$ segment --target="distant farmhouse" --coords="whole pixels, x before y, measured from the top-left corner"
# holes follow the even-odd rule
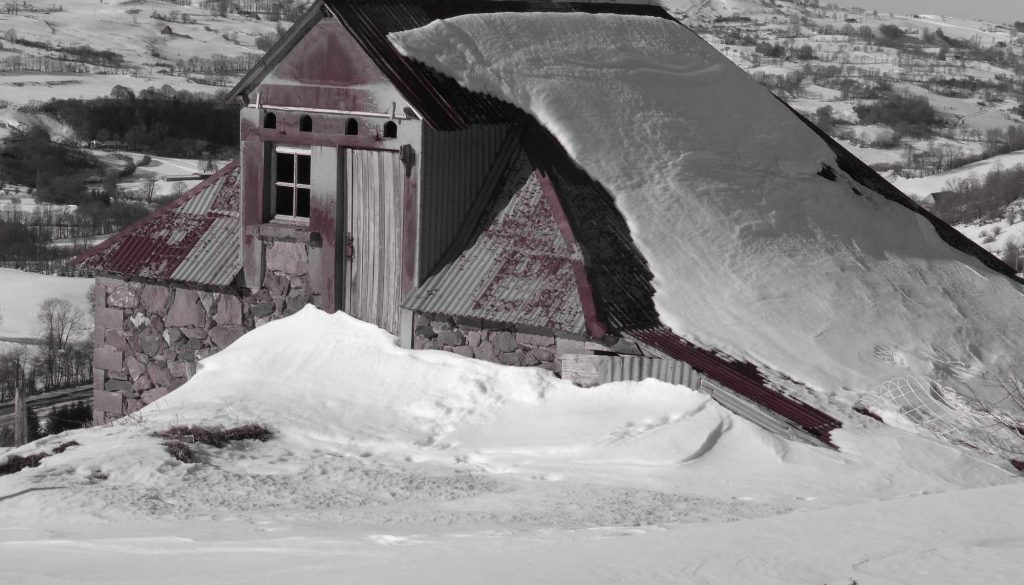
[[[402,347],[443,350],[497,363],[545,368],[583,385],[651,376],[710,392],[721,402],[766,427],[796,437],[828,443],[835,419],[767,385],[756,368],[688,343],[659,320],[650,271],[611,195],[572,161],[559,143],[531,117],[505,102],[464,89],[453,80],[399,54],[385,35],[463,14],[505,11],[615,13],[673,20],[662,7],[644,4],[474,0],[326,0],[316,3],[229,95],[241,101],[241,160],[228,165],[177,200],[77,258],[79,265],[97,271],[94,418],[100,424],[134,411],[174,390],[195,373],[197,361],[227,346],[244,333],[311,303],[327,312],[341,310],[396,334]],[[923,210],[823,134],[844,171],[882,195],[927,217],[946,241],[1007,275],[1013,270]]]

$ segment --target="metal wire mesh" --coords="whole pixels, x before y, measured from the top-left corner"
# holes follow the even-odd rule
[[[951,389],[934,379],[921,376],[906,376],[892,379],[878,385],[870,394],[859,401],[858,406],[884,418],[894,415],[915,426],[926,430],[953,444],[965,446],[1012,461],[1024,459],[1024,421],[999,411],[974,397],[968,397]],[[1008,392],[1016,391],[1011,387]]]

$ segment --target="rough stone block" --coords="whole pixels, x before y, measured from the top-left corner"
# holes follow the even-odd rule
[[[555,355],[551,350],[544,348],[536,348],[530,351],[530,355],[534,356],[537,359],[542,362],[549,362],[554,361]]]
[[[100,308],[96,310],[95,319],[95,323],[98,328],[108,329],[118,331],[124,331],[124,314],[121,309],[107,308]]]
[[[584,341],[561,338],[557,338],[556,343],[557,353],[560,355],[577,354],[584,355],[590,352],[586,348],[586,344]]]
[[[454,320],[456,328],[464,332],[482,330],[482,324],[481,320],[473,318],[455,317]]]
[[[468,345],[474,347],[478,346],[484,339],[484,333],[481,331],[470,331],[465,334]]]
[[[218,293],[206,291],[199,291],[198,296],[201,304],[205,312],[211,313],[218,297]]]
[[[500,331],[492,334],[491,341],[499,352],[507,353],[508,352],[513,352],[518,348],[518,344],[516,340],[515,334],[508,331]]]
[[[243,335],[246,331],[244,327],[237,325],[219,325],[210,331],[210,339],[219,349],[227,346]]]
[[[174,378],[170,386],[172,390],[177,388],[181,386],[187,382],[187,378]]]
[[[194,351],[200,349],[207,346],[208,344],[206,340],[198,339],[191,339],[185,344],[184,348],[185,350]]]
[[[173,378],[164,362],[152,362],[147,365],[147,374],[154,385],[161,386],[169,386]]]
[[[125,380],[125,381],[129,380],[129,376],[127,372],[121,371],[106,371],[106,376],[108,379]]]
[[[107,380],[104,385],[104,389],[109,392],[117,392],[126,395],[131,394],[133,385],[132,382],[125,380]]]
[[[187,378],[187,371],[184,362],[173,361],[168,363],[168,369],[171,375],[176,378]]]
[[[252,306],[251,312],[255,319],[269,316],[275,313],[276,308],[273,302],[261,302]]]
[[[448,331],[454,329],[454,325],[452,321],[445,319],[438,319],[431,321],[431,327],[436,331]]]
[[[511,366],[522,366],[524,359],[524,352],[520,351],[513,351],[515,352],[504,353],[499,356],[499,362]]]
[[[525,333],[516,333],[516,340],[519,344],[534,347],[546,347],[555,343],[555,339],[554,336],[546,335],[537,335]]]
[[[177,327],[200,326],[204,325],[206,317],[206,312],[199,300],[198,292],[182,289],[178,289],[175,294],[173,302],[164,321],[166,325]]]
[[[191,340],[198,339],[200,340],[205,339],[209,336],[205,329],[196,327],[190,327],[182,329],[184,336]]]
[[[426,326],[420,326],[416,327],[415,332],[416,336],[425,340],[429,340],[433,339],[438,336],[434,329],[428,325]]]
[[[206,358],[216,353],[217,350],[214,348],[205,348],[195,352],[196,358],[197,360],[201,360]]]
[[[285,308],[283,314],[286,316],[294,314],[307,305],[310,301],[310,296],[306,290],[297,290],[292,292],[287,296]]]
[[[437,335],[436,341],[441,344],[441,345],[455,347],[466,345],[466,338],[459,331],[453,330],[448,330],[446,331],[440,331]]]
[[[498,361],[498,353],[492,343],[488,341],[482,341],[475,349],[475,357],[482,360],[497,363]]]
[[[130,376],[133,380],[137,379],[145,373],[146,369],[146,365],[136,357],[132,355],[130,355],[125,358],[125,362]]]
[[[134,309],[139,306],[140,299],[138,294],[133,288],[128,285],[122,285],[108,291],[107,296],[106,303],[108,307],[114,307],[122,309]]]
[[[274,320],[274,316],[265,316],[263,317],[259,317],[254,319],[255,327],[261,326]]]
[[[135,329],[137,330],[149,328],[151,324],[151,320],[149,316],[141,312],[137,312],[129,316],[128,320]]]
[[[94,367],[110,371],[122,371],[123,367],[123,354],[121,351],[104,348],[94,348]]]
[[[109,413],[114,413],[119,415],[124,412],[124,396],[117,392],[112,392],[97,390],[93,396],[93,406],[94,410]]]
[[[158,316],[151,316],[149,317],[150,321],[149,327],[157,332],[163,332],[165,327],[164,328],[164,323],[162,318]]]
[[[153,387],[153,384],[149,376],[144,374],[137,378],[132,385],[132,390],[136,392],[143,392]]]
[[[308,274],[309,266],[307,245],[302,243],[276,241],[273,246],[268,246],[266,250],[266,268],[270,271],[277,271],[296,276]]]
[[[473,348],[467,345],[456,347],[451,348],[451,352],[465,357],[472,358],[474,357],[474,352]]]
[[[218,307],[214,319],[218,325],[242,325],[242,304],[240,298],[230,295],[222,294],[218,303]]]
[[[290,287],[290,280],[288,276],[282,274],[270,273],[265,276],[263,285],[273,296],[283,296],[287,295]]]
[[[143,289],[140,301],[140,305],[149,313],[161,316],[167,315],[169,301],[172,295],[172,291],[169,287],[154,285],[146,285]]]
[[[150,404],[167,395],[170,391],[170,389],[163,387],[155,387],[142,393],[140,398],[145,404]]]
[[[522,360],[522,365],[528,367],[540,365],[541,361],[535,356],[531,353],[524,353]]]
[[[126,334],[124,332],[118,331],[108,330],[104,337],[104,343],[114,348],[123,352],[129,351],[129,347]]]
[[[430,327],[430,320],[427,316],[420,313],[416,313],[415,316],[414,323],[415,327]]]
[[[183,339],[184,335],[181,329],[176,327],[170,327],[163,330],[162,337],[169,346],[173,346],[179,343]]]
[[[147,331],[140,336],[139,341],[140,350],[147,356],[156,356],[164,349],[168,347],[167,343],[161,335],[151,331]]]

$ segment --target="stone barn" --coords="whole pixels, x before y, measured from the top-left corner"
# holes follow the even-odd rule
[[[397,53],[386,34],[416,28],[438,19],[479,12],[546,11],[627,14],[672,20],[663,7],[646,4],[472,0],[323,0],[312,7],[229,94],[243,104],[240,115],[240,157],[182,197],[76,259],[80,266],[96,270],[95,420],[101,423],[141,408],[182,384],[195,372],[197,361],[229,344],[246,331],[312,303],[325,311],[343,311],[391,331],[406,348],[442,350],[504,364],[545,368],[584,385],[649,376],[702,389],[767,428],[825,444],[836,420],[767,385],[756,368],[686,342],[659,320],[650,271],[611,195],[573,162],[555,138],[525,113],[502,101],[464,89],[453,80]],[[830,140],[843,167],[903,206],[915,205]],[[984,256],[967,241],[956,244]]]

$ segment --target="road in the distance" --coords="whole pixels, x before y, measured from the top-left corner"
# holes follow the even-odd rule
[[[80,401],[92,402],[92,384],[49,392],[28,397],[28,405],[34,409],[41,419],[49,413],[49,409],[55,406],[73,403]],[[13,426],[13,414],[14,402],[0,403],[0,427],[7,426]]]

